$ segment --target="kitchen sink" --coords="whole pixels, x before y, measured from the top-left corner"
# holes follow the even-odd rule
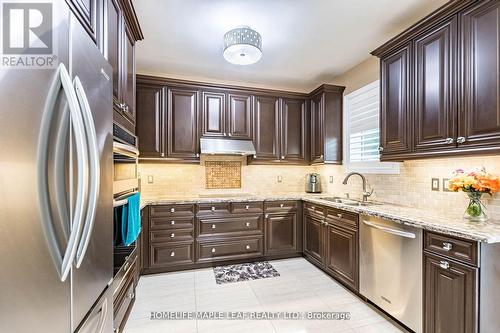
[[[362,202],[364,201],[354,199],[338,197],[324,197],[319,199],[330,201],[333,202],[350,206],[367,206],[380,205],[379,203],[368,201]]]

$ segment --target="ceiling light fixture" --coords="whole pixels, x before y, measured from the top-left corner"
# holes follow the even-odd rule
[[[256,31],[247,26],[241,26],[227,32],[224,36],[224,49],[223,56],[228,62],[239,65],[249,65],[258,62],[262,56],[262,36]]]

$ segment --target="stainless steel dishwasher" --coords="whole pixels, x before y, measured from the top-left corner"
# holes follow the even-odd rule
[[[360,221],[360,293],[402,323],[417,333],[422,333],[422,229],[417,228],[378,218],[362,215]]]

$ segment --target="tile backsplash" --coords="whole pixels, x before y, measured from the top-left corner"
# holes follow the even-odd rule
[[[172,196],[195,196],[209,194],[228,194],[233,193],[250,194],[303,193],[306,173],[315,172],[320,174],[324,193],[343,196],[348,192],[352,198],[360,198],[362,194],[361,180],[357,177],[352,177],[347,185],[341,184],[345,176],[344,166],[328,165],[313,166],[255,165],[242,166],[241,173],[241,188],[235,189],[205,189],[205,167],[200,165],[172,164],[157,164],[139,163],[139,171],[142,178],[141,187],[143,197],[147,199]],[[395,175],[367,174],[368,183],[375,189],[371,199],[381,201],[427,209],[444,213],[451,212],[462,212],[465,208],[467,199],[464,193],[444,192],[442,188],[443,178],[450,178],[452,171],[457,168],[470,168],[484,165],[488,171],[500,176],[500,156],[478,156],[476,157],[462,157],[408,161],[400,164],[400,174]],[[487,195],[484,196],[488,211],[490,216],[500,215],[500,193],[491,198]],[[440,191],[431,191],[431,178],[440,178]],[[154,180],[153,184],[147,184],[147,175],[152,175]],[[333,177],[333,183],[329,182],[329,177]],[[281,182],[277,181],[281,176]]]

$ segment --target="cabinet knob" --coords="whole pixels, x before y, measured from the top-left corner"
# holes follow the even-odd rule
[[[380,147],[378,148],[379,152],[383,152],[384,150],[384,148],[382,147]]]
[[[175,211],[175,208],[171,208],[170,211],[172,213],[176,212]]]
[[[227,136],[227,132],[226,134],[224,131],[223,136]]]
[[[283,208],[284,206],[284,204],[282,202],[280,205],[280,208]]]
[[[446,251],[450,251],[452,248],[452,244],[448,242],[443,242],[443,246],[442,248]]]
[[[196,157],[199,158],[200,156],[200,154],[198,153],[196,153]]]
[[[213,212],[217,209],[213,206],[211,208],[212,213]]]
[[[340,213],[338,213],[337,216],[339,218],[343,218],[343,215]]]
[[[249,205],[246,205],[245,208],[247,210],[249,210],[250,206],[249,208]]]
[[[132,292],[131,292],[127,294],[127,296],[129,299],[133,299],[135,296],[136,295]]]
[[[445,144],[453,144],[454,143],[454,139],[452,138],[447,138],[445,142],[447,143]]]
[[[176,256],[175,255],[175,253],[173,250],[170,255],[172,257]]]
[[[245,249],[246,248],[248,251],[250,249],[250,245],[246,245]]]
[[[175,221],[173,219],[170,223],[171,225],[175,225]]]
[[[211,253],[215,253],[216,251],[215,247],[214,249],[213,247],[211,250]]]
[[[175,238],[175,233],[171,233],[170,237],[173,238]]]
[[[216,225],[214,224],[212,224],[211,227],[212,229],[216,229]]]
[[[283,159],[284,161],[285,157],[284,154],[283,156],[282,154],[281,159]]]
[[[439,264],[441,268],[445,269],[449,269],[449,265],[450,266],[448,261],[440,261],[440,264]]]
[[[253,158],[256,159],[257,157],[256,153],[255,155],[254,153]]]
[[[267,214],[266,213],[265,218],[269,218],[269,214]]]
[[[245,223],[246,227],[250,227],[250,223],[248,222]]]
[[[233,135],[230,133],[228,133],[228,136],[231,137]]]
[[[324,157],[323,153],[322,155],[319,156],[320,159],[323,159]]]
[[[461,136],[457,138],[457,143],[460,144],[465,143],[466,139],[466,138]]]
[[[162,157],[166,156],[165,155],[163,152],[159,155]]]

